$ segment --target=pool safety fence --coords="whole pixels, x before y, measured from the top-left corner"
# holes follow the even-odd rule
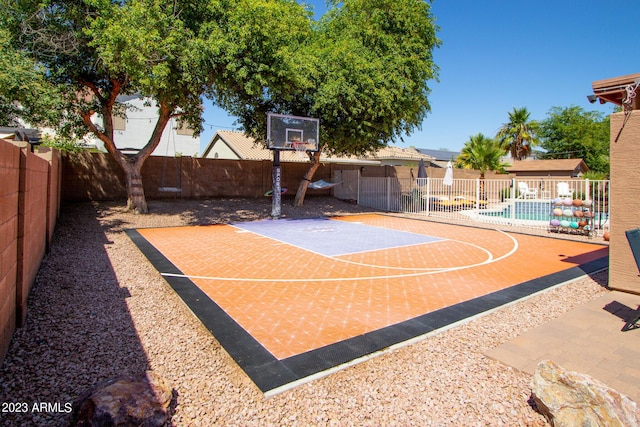
[[[357,191],[357,201],[359,205],[384,211],[410,214],[473,224],[480,224],[510,227],[521,227],[548,232],[558,232],[579,233],[591,236],[598,235],[609,228],[610,213],[608,200],[610,180],[572,180],[532,178],[526,179],[454,179],[449,186],[444,178],[405,179],[393,177],[364,177],[354,174],[352,178],[358,181],[349,185]],[[569,221],[570,225],[581,223],[579,227],[559,227],[554,219],[559,207],[566,214],[568,206],[580,214],[580,221]],[[580,206],[579,210],[575,209],[576,204]]]

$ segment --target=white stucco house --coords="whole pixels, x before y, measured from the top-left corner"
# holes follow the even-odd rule
[[[118,102],[127,104],[126,118],[114,117],[114,137],[116,145],[121,152],[135,152],[143,147],[148,141],[157,121],[157,109],[153,100],[146,99],[138,95],[127,95],[118,97]],[[171,119],[164,130],[160,143],[151,155],[172,157],[176,155],[198,157],[200,149],[200,137],[195,137],[190,129],[179,126],[176,119]],[[94,136],[87,141],[88,145],[94,145],[98,150],[106,151],[103,143]],[[91,118],[96,125],[102,126],[102,117],[96,114]],[[145,105],[146,101],[150,105]]]

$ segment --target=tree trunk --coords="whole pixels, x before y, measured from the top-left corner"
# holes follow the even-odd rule
[[[81,114],[82,119],[89,129],[104,143],[107,150],[121,167],[126,176],[127,198],[127,209],[140,214],[148,214],[148,207],[144,193],[141,170],[144,163],[158,145],[164,130],[171,117],[174,109],[163,103],[159,103],[159,116],[151,136],[146,145],[134,157],[128,157],[117,150],[113,135],[113,106],[118,92],[114,91],[110,97],[102,100],[102,113],[105,132],[99,130],[91,120],[92,111],[86,111]]]
[[[308,186],[320,164],[320,156],[321,150],[319,150],[308,157],[310,157],[311,164],[303,179],[300,183],[298,188],[294,202],[294,206],[298,207],[303,206],[304,200]]]
[[[141,168],[142,164],[137,162],[133,163],[127,162],[122,165],[126,175],[127,199],[127,209],[138,214],[144,214],[148,213],[148,207],[144,193],[144,190],[142,180]]]

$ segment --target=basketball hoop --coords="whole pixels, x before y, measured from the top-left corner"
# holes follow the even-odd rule
[[[281,214],[281,178],[280,151],[295,151],[297,156],[302,159],[306,157],[308,153],[318,151],[319,131],[319,119],[289,115],[279,114],[269,112],[267,115],[267,147],[273,151],[274,160],[273,164],[272,217],[277,220]]]

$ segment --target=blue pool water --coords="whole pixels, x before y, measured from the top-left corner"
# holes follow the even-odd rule
[[[515,219],[522,220],[547,221],[554,218],[552,214],[553,209],[559,206],[555,206],[552,201],[516,201],[514,206],[515,208]],[[501,211],[480,212],[480,215],[499,218],[511,218],[511,206],[507,206]],[[605,222],[608,218],[607,213],[598,212],[594,212],[595,216],[591,219],[597,223]]]
[[[540,201],[530,202],[532,201],[515,201],[514,207],[515,209],[515,219],[528,220],[535,220],[544,221],[549,220],[551,213],[553,209],[553,205],[551,201],[544,202]],[[511,218],[511,212],[512,206],[507,206],[502,211],[484,212],[480,212],[481,215],[502,218]]]

